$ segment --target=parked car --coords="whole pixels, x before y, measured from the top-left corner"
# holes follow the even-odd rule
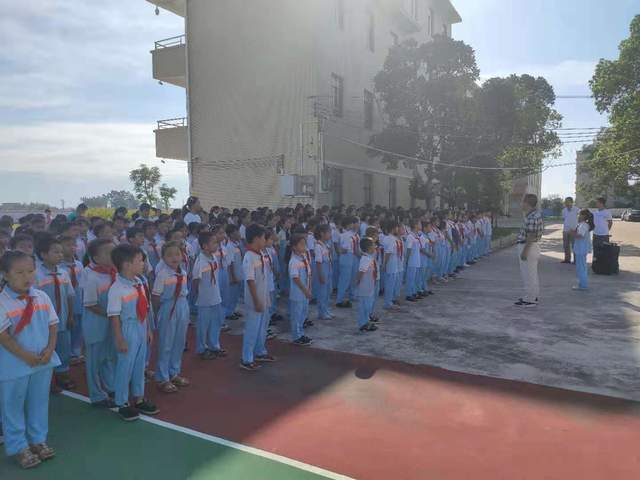
[[[640,222],[640,210],[628,210],[625,219],[625,221],[634,222]]]
[[[622,220],[620,221],[626,221],[626,218],[630,210],[624,210],[621,215],[620,219]]]

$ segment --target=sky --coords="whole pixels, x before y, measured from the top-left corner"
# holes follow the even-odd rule
[[[115,189],[132,189],[127,173],[141,163],[160,167],[164,182],[178,189],[175,205],[182,204],[188,195],[187,169],[184,162],[168,160],[164,165],[155,156],[153,129],[157,120],[185,116],[185,94],[183,89],[168,84],[160,85],[152,79],[150,51],[157,40],[184,33],[183,19],[164,10],[156,17],[153,5],[143,0],[110,0],[106,2],[79,0],[0,0],[0,41],[4,47],[0,52],[0,202],[44,202],[55,206],[76,204],[82,196],[93,196]],[[619,41],[627,37],[630,21],[638,11],[638,0],[452,0],[464,21],[453,28],[453,36],[471,45],[475,50],[482,78],[526,73],[544,76],[553,86],[557,95],[589,95],[588,81],[599,58],[616,58]],[[563,127],[595,127],[606,125],[606,118],[598,114],[591,99],[557,99],[556,108],[564,117]],[[549,169],[543,175],[543,194],[573,195],[576,168],[569,166]],[[580,144],[563,145],[563,157],[551,163],[573,161]]]

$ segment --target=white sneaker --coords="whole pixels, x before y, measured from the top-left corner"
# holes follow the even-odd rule
[[[584,291],[588,290],[587,288],[583,288],[578,286],[572,286],[572,290],[577,291]]]

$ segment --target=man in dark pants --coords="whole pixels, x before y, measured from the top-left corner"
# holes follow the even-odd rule
[[[596,199],[597,210],[593,212],[595,228],[593,232],[593,242],[594,258],[599,247],[601,247],[604,243],[609,241],[610,237],[610,233],[613,223],[613,219],[610,211],[605,208],[606,203],[606,199],[602,197]]]
[[[563,222],[563,238],[564,260],[560,263],[571,264],[573,244],[575,240],[574,237],[574,232],[578,224],[578,217],[579,209],[574,204],[573,198],[568,196],[565,200],[565,207],[562,212]]]

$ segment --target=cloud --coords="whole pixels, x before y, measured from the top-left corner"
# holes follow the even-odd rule
[[[142,163],[160,167],[164,181],[180,190],[179,196],[184,196],[188,187],[187,167],[185,162],[169,161],[164,165],[156,158],[153,133],[154,124],[144,123],[95,123],[43,122],[35,124],[0,126],[0,169],[3,186],[2,201],[21,201],[27,195],[34,201],[58,202],[57,198],[66,198],[69,202],[78,200],[79,196],[100,194],[115,188],[130,188],[128,177],[129,171]],[[55,198],[49,190],[37,191],[49,176],[49,185],[57,183],[59,192]],[[20,180],[18,189],[13,181],[9,186],[9,178]],[[32,197],[42,194],[38,199]]]
[[[183,32],[183,20],[174,15],[155,16],[151,4],[138,0],[114,0],[107,2],[87,2],[83,0],[24,0],[4,5],[0,23],[0,38],[3,48],[0,52],[0,83],[3,87],[0,96],[0,108],[36,109],[69,106],[78,108],[79,112],[90,107],[78,102],[87,92],[107,83],[123,86],[139,84],[151,85],[151,57],[149,52],[153,47],[153,41],[165,36],[172,36]]]
[[[513,73],[518,74],[529,74],[533,76],[543,76],[553,86],[556,94],[580,94],[589,93],[588,83],[594,73],[597,61],[565,60],[558,63],[550,64],[515,65],[508,70],[500,70],[481,75],[481,80],[484,81],[493,77],[504,77]]]

